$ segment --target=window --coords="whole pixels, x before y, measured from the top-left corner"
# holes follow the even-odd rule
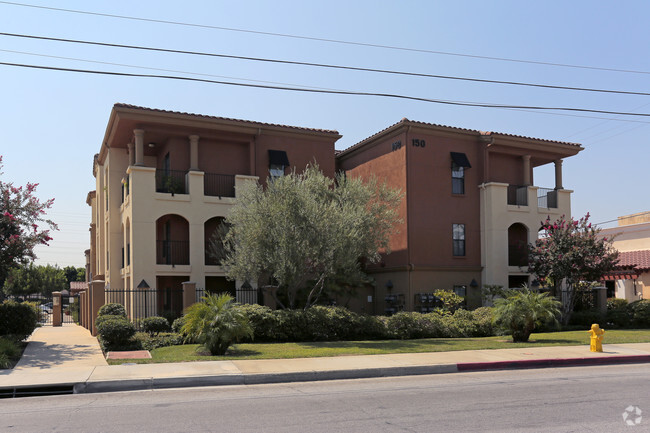
[[[464,167],[460,167],[453,163],[452,164],[452,194],[465,194],[464,181]]]
[[[452,162],[451,166],[452,174],[452,194],[456,194],[460,195],[465,194],[465,168],[472,168],[467,157],[464,153],[450,152]]]
[[[285,168],[289,166],[289,163],[287,155],[285,151],[268,150],[269,156],[269,175],[272,180],[277,178],[283,176],[285,172]]]
[[[464,285],[454,285],[453,288],[453,290],[455,294],[464,298],[466,297],[466,286]]]
[[[453,256],[465,256],[465,224],[453,224]]]

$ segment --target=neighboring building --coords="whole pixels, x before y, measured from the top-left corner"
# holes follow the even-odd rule
[[[613,297],[625,299],[631,302],[640,299],[650,299],[650,212],[644,212],[631,215],[618,217],[618,227],[603,229],[599,235],[613,240],[612,244],[615,249],[619,251],[619,262],[615,270],[606,276],[606,285],[608,289],[608,297]]]
[[[527,244],[535,240],[542,220],[571,214],[570,191],[562,186],[562,160],[583,150],[577,144],[478,131],[403,120],[345,150],[335,153],[334,144],[341,136],[335,131],[285,126],[115,104],[113,108],[102,144],[92,166],[97,188],[88,194],[87,203],[92,207],[91,244],[87,256],[87,276],[104,281],[107,289],[129,291],[139,287],[156,288],[156,310],[179,310],[182,303],[176,294],[184,281],[192,281],[209,291],[230,291],[241,302],[257,302],[257,296],[250,296],[244,281],[228,282],[223,270],[208,252],[208,241],[236,200],[238,186],[246,182],[265,182],[268,176],[279,176],[294,168],[300,170],[315,160],[326,175],[333,176],[336,169],[346,171],[348,176],[375,176],[406,193],[399,211],[402,221],[391,241],[392,253],[367,269],[377,284],[359,291],[360,296],[348,304],[353,310],[381,314],[402,309],[426,312],[432,307],[430,293],[437,289],[451,289],[466,297],[470,308],[481,305],[480,288],[488,284],[515,287],[531,282],[527,269]],[[555,186],[549,189],[533,186],[533,167],[555,163]]]
[[[391,239],[392,254],[384,256],[380,265],[368,267],[368,271],[377,282],[375,296],[380,302],[375,303],[375,313],[400,310],[428,311],[432,308],[430,293],[437,289],[452,289],[465,296],[469,307],[481,306],[480,287],[490,284],[513,287],[531,283],[527,268],[527,245],[537,239],[541,221],[550,215],[553,219],[571,215],[570,196],[572,191],[564,189],[562,182],[562,160],[581,151],[582,147],[576,144],[450,127],[402,119],[397,123],[337,154],[337,167],[346,171],[348,176],[376,176],[405,192],[405,198],[400,209],[399,233]],[[555,184],[552,189],[533,186],[533,167],[555,163]]]
[[[301,170],[310,162],[316,161],[327,176],[334,176],[334,144],[341,136],[335,131],[302,128],[159,110],[120,104],[116,104],[112,110],[100,151],[95,157],[93,171],[96,181],[96,189],[88,194],[87,203],[92,207],[91,244],[89,255],[89,273],[95,280],[104,280],[107,290],[118,289],[128,292],[137,287],[157,288],[156,311],[181,309],[180,289],[183,282],[190,281],[209,291],[230,291],[240,302],[256,302],[258,298],[240,290],[243,283],[227,281],[223,269],[209,254],[208,241],[235,202],[238,186],[249,181],[265,181],[268,175],[281,175],[293,168]],[[122,299],[128,310],[129,299]]]

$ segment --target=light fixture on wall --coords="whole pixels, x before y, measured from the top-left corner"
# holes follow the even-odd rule
[[[144,279],[138,284],[137,288],[140,289],[149,289],[150,287]]]
[[[389,292],[394,286],[392,282],[392,280],[388,280],[385,285],[385,287],[386,287]]]

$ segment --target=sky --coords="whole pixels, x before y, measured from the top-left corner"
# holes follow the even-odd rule
[[[379,73],[87,45],[0,35],[0,62],[62,68],[189,77],[235,83],[403,95],[427,99],[516,106],[570,108],[644,114],[636,116],[574,111],[472,107],[388,97],[309,93],[188,81],[101,75],[0,65],[0,155],[4,156],[1,179],[17,186],[36,181],[38,198],[56,200],[48,216],[60,226],[49,246],[37,247],[38,264],[84,266],[84,250],[89,248],[90,209],[85,202],[88,192],[95,188],[92,166],[93,155],[99,151],[112,106],[117,102],[153,108],[340,131],[336,149],[344,149],[404,118],[458,127],[580,143],[585,150],[563,162],[563,187],[573,190],[571,211],[576,218],[591,213],[591,221],[608,228],[618,216],[650,211],[648,188],[650,96],[532,87]],[[650,93],[650,33],[647,29],[649,2],[559,1],[533,2],[511,1],[279,1],[58,1],[0,2],[0,32],[177,50],[481,79],[632,92]],[[534,184],[542,187],[554,187],[553,164],[534,170]]]

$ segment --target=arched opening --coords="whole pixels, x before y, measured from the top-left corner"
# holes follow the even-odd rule
[[[189,265],[189,224],[187,220],[179,215],[172,214],[168,214],[159,218],[156,222],[156,263],[170,265]]]
[[[508,229],[508,266],[517,266],[521,267],[528,266],[528,229],[524,224],[518,223],[513,223]]]
[[[205,265],[220,265],[224,255],[223,245],[221,241],[229,229],[223,217],[214,217],[204,222],[204,245]]]

